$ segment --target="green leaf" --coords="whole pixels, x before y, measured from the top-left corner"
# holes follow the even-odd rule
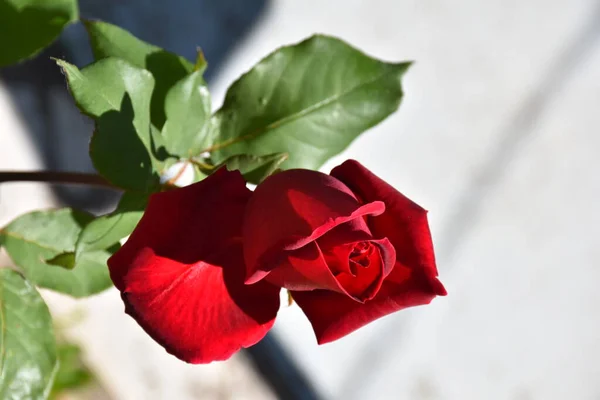
[[[52,397],[58,399],[61,391],[76,389],[81,387],[92,381],[93,377],[90,371],[82,362],[81,348],[75,344],[67,343],[58,343],[58,356],[60,364],[52,389]]]
[[[164,103],[167,92],[174,84],[194,70],[194,65],[184,58],[142,41],[123,29],[105,22],[84,20],[83,22],[89,35],[92,49],[96,60],[111,57],[115,57],[125,60],[136,67],[145,69],[151,72],[156,81],[156,87],[152,94],[151,113],[152,124],[161,129],[165,121]]]
[[[29,400],[46,399],[50,392],[58,367],[56,347],[52,322],[50,313],[44,301],[34,287],[15,271],[3,267],[0,271],[0,399],[25,399]]]
[[[326,160],[342,151],[361,133],[380,122],[397,109],[402,97],[401,78],[411,63],[385,63],[370,57],[340,40],[328,36],[317,35],[296,45],[281,48],[265,58],[229,88],[223,106],[214,116],[215,128],[212,149],[218,163],[234,154],[262,155],[279,152],[287,152],[291,157],[283,164],[282,168],[297,168],[318,169]]]
[[[161,133],[153,124],[151,124],[150,133],[151,131],[152,148],[152,152],[156,158],[156,164],[159,171],[162,171],[167,163],[172,162],[177,162],[177,160],[170,156],[166,150],[165,143]]]
[[[96,169],[110,182],[126,189],[148,191],[155,185],[157,180],[154,166],[152,141],[149,110],[150,98],[154,85],[154,79],[148,71],[136,67],[122,60],[114,58],[107,58],[96,62],[80,70],[75,66],[61,60],[56,61],[67,77],[68,85],[77,105],[83,112],[96,120],[96,128],[90,144],[90,155]]]
[[[167,120],[163,128],[162,134],[168,153],[184,158],[188,158],[196,154],[202,149],[208,145],[208,121],[210,117],[211,109],[210,96],[202,75],[202,71],[196,71],[176,83],[168,92],[165,103]]]
[[[77,20],[78,16],[77,0],[55,0],[51,1],[35,0],[0,0],[0,67],[8,65],[33,56],[54,41],[67,25]]]
[[[31,282],[41,287],[50,289],[76,297],[82,297],[97,293],[111,286],[111,282],[106,262],[109,257],[115,249],[86,252],[79,257],[74,268],[70,270],[63,267],[48,264],[45,260],[51,260],[64,253],[71,253],[75,251],[75,245],[82,228],[92,220],[93,216],[71,209],[66,208],[58,210],[38,211],[20,216],[0,231],[0,236],[7,252],[17,266],[21,268],[26,278]]]
[[[195,164],[192,164],[194,169],[194,183],[198,182],[204,179],[209,175]]]
[[[239,170],[248,182],[257,184],[261,182],[276,171],[279,167],[289,156],[287,153],[278,153],[264,156],[245,155],[236,155],[229,158],[222,163],[227,167],[228,170]]]
[[[112,253],[112,247],[118,244],[120,240],[126,237],[132,232],[142,216],[148,201],[149,194],[135,192],[125,192],[122,197],[116,209],[111,213],[92,220],[83,227],[79,235],[75,245],[75,252],[70,252],[62,253],[46,261],[47,264],[58,266],[68,269],[72,269],[81,263],[81,259],[89,258],[89,253],[94,253],[101,250],[108,250]]]
[[[73,269],[76,265],[75,252],[68,252],[66,253],[62,253],[50,259],[45,261],[48,264],[56,266],[60,266],[67,269]]]
[[[86,252],[104,250],[116,244],[132,232],[142,216],[148,200],[148,195],[139,193],[129,192],[125,192],[122,197],[115,211],[107,215],[96,218],[84,227],[80,234],[76,244],[76,254],[77,258]]]

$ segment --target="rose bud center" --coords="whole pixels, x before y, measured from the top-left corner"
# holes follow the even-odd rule
[[[362,302],[370,299],[375,296],[382,282],[384,262],[382,258],[380,246],[372,241],[365,240],[322,249],[324,257],[330,270],[339,284],[342,290],[357,301]]]
[[[370,260],[375,250],[373,246],[370,242],[363,241],[355,244],[350,254],[349,259],[349,268],[352,275],[356,276],[357,272],[356,268],[359,267],[367,268],[370,264]]]

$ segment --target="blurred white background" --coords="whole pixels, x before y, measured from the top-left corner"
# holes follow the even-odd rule
[[[318,31],[339,36],[369,54],[389,61],[416,60],[405,79],[405,98],[399,112],[355,141],[348,150],[327,165],[324,172],[347,158],[355,158],[428,210],[441,279],[450,293],[429,305],[391,315],[335,343],[317,347],[310,325],[296,306],[283,307],[274,330],[322,395],[327,399],[504,400],[600,399],[600,315],[596,309],[600,301],[600,177],[600,2],[589,0],[462,1],[418,0],[275,0],[253,33],[238,47],[212,87],[217,107],[230,83],[275,47],[298,41]],[[126,315],[115,289],[101,295],[81,302],[50,296],[57,314],[70,313],[75,308],[87,309],[87,317],[69,333],[85,343],[87,358],[114,399],[265,399],[273,397],[239,356],[226,363],[190,367],[170,357]],[[0,169],[37,169],[41,165],[0,87]],[[52,206],[53,200],[43,187],[29,184],[13,184],[0,187],[0,224],[30,209]],[[228,390],[213,393],[214,386]]]

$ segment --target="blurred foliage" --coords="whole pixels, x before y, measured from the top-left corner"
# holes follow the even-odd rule
[[[62,392],[81,388],[93,381],[93,376],[90,370],[83,364],[81,356],[81,348],[77,345],[70,343],[58,342],[57,351],[59,362],[59,368],[55,378],[49,398],[53,400],[59,400],[60,396]]]

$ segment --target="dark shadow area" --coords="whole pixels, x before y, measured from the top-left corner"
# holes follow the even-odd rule
[[[157,128],[161,129],[166,119],[164,104],[156,99],[165,99],[167,92],[176,82],[184,77],[189,73],[183,65],[178,57],[165,51],[159,51],[149,55],[146,59],[147,69],[156,77],[163,78],[155,80],[155,87],[152,95],[151,106],[152,110],[151,115],[158,115],[157,119],[152,121]]]
[[[296,366],[291,357],[273,334],[269,333],[264,339],[255,345],[245,350],[244,354],[250,361],[258,372],[265,378],[266,382],[278,398],[284,400],[317,400],[322,399],[304,373]]]
[[[90,142],[90,153],[94,159],[94,164],[98,172],[118,186],[141,191],[149,190],[152,186],[158,182],[158,177],[153,175],[151,159],[146,148],[137,133],[134,124],[134,112],[131,99],[127,93],[121,101],[120,110],[112,110],[101,115],[96,124],[95,131]],[[120,144],[115,147],[115,143]]]
[[[56,38],[60,33],[63,27],[70,19],[68,13],[63,13],[57,10],[51,8],[43,10],[33,7],[25,7],[20,10],[11,5],[11,2],[3,2],[0,2],[0,37],[10,37],[11,41],[0,41],[0,65],[7,64],[9,59],[18,59],[28,56],[49,44],[47,38],[51,37]],[[25,20],[31,22],[31,29],[27,29],[23,35],[14,35],[14,32],[19,32],[20,28],[19,24]]]

